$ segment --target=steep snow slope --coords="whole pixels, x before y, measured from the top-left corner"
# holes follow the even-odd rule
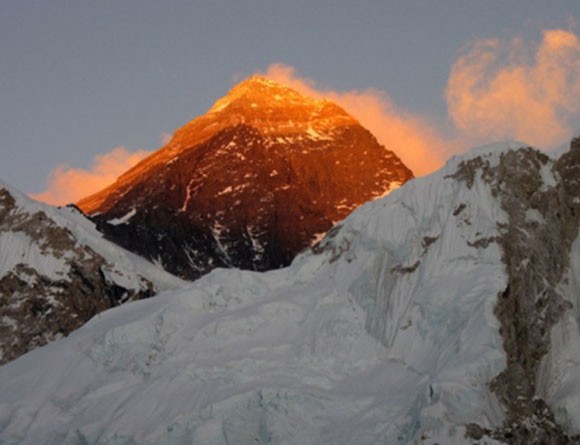
[[[521,357],[514,357],[510,334],[522,331],[516,308],[513,326],[507,324],[500,301],[526,303],[515,284],[509,253],[511,229],[530,234],[530,242],[547,214],[542,206],[534,209],[517,191],[521,206],[510,201],[509,177],[527,175],[539,180],[523,182],[542,198],[564,183],[564,169],[532,149],[511,150],[520,144],[503,144],[474,151],[462,158],[453,158],[440,172],[410,182],[383,199],[360,207],[311,251],[297,258],[289,268],[264,274],[219,269],[183,289],[107,311],[65,339],[46,346],[0,368],[0,436],[4,443],[201,444],[459,444],[548,443],[533,428],[550,418],[550,407],[570,434],[578,431],[578,388],[572,347],[563,330],[577,334],[578,310],[561,312],[551,336],[561,343],[550,354],[538,356],[542,361],[532,393],[516,393],[523,405],[543,396],[548,403],[544,419],[505,401],[501,378],[508,379]],[[570,252],[562,247],[564,279],[554,284],[547,274],[545,291],[567,289],[567,297],[578,296],[578,242],[575,234]],[[558,196],[567,205],[571,204],[569,181]],[[557,443],[575,443],[560,429]],[[520,441],[524,430],[538,435]],[[528,296],[535,305],[543,294]],[[522,341],[524,353],[531,346]],[[544,256],[559,255],[555,249]]]
[[[104,240],[92,223],[73,208],[55,208],[32,201],[17,191],[0,182],[0,364],[10,360],[27,351],[56,338],[66,335],[100,311],[129,300],[150,296],[157,292],[181,286],[183,282],[142,259]]]

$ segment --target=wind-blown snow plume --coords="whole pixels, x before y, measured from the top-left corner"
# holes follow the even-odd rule
[[[580,43],[577,36],[568,30],[544,30],[541,42],[535,47],[519,38],[515,38],[508,42],[494,39],[476,41],[468,45],[452,67],[447,89],[447,98],[450,117],[458,130],[478,139],[482,137],[502,139],[509,138],[521,139],[543,147],[553,147],[570,135],[580,116]]]
[[[304,94],[318,98],[325,97],[339,104],[365,127],[369,129],[385,147],[396,152],[407,166],[417,175],[421,175],[431,172],[440,167],[445,159],[449,156],[451,149],[450,145],[426,119],[398,108],[385,92],[374,89],[354,90],[343,92],[316,88],[313,80],[298,75],[293,67],[277,63],[269,66],[265,74],[268,77],[285,84]]]
[[[91,169],[74,168],[64,165],[57,166],[51,173],[47,181],[47,188],[42,193],[33,194],[31,198],[55,205],[63,205],[71,202],[75,202],[111,184],[123,173],[152,152],[144,150],[139,150],[132,152],[121,146],[115,148],[109,152],[95,156]]]

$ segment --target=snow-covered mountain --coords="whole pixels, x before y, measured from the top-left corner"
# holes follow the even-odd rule
[[[267,270],[287,265],[301,251],[310,245],[357,206],[384,195],[413,176],[395,154],[379,144],[373,135],[337,105],[329,101],[309,98],[283,85],[256,75],[237,85],[205,114],[193,120],[177,131],[169,143],[120,177],[116,183],[102,191],[79,202],[78,206],[93,218],[107,238],[183,277],[196,278],[216,267],[237,267],[254,270]]]
[[[103,239],[92,223],[73,207],[57,209],[31,200],[19,192],[0,182],[0,365],[26,352],[50,341],[67,335],[101,311],[127,301],[148,297],[160,291],[182,286],[182,281],[129,252]]]
[[[264,273],[219,269],[182,289],[106,311],[67,338],[38,349],[0,368],[0,435],[2,444],[349,444],[579,444],[580,422],[580,236],[580,139],[573,140],[570,151],[556,160],[517,142],[485,147],[450,160],[440,172],[411,181],[386,197],[358,208],[310,251],[299,256],[289,268]]]

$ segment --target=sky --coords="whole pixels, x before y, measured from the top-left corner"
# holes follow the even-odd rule
[[[490,0],[391,1],[387,0],[247,0],[213,1],[103,0],[96,2],[73,0],[0,0],[0,180],[55,205],[78,199],[105,186],[149,152],[162,146],[176,129],[205,112],[237,82],[257,72],[285,82],[306,93],[336,100],[420,175],[436,170],[451,154],[462,153],[471,146],[503,139],[518,139],[549,150],[565,142],[580,125],[580,1]]]

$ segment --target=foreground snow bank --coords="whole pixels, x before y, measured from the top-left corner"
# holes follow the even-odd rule
[[[44,347],[0,368],[0,433],[3,443],[132,444],[238,444],[261,443],[290,444],[333,444],[498,443],[465,438],[465,425],[471,422],[493,429],[503,421],[502,409],[486,384],[506,366],[498,322],[493,313],[497,294],[506,289],[507,279],[497,242],[497,223],[507,218],[479,175],[469,187],[452,177],[461,159],[453,159],[437,174],[412,181],[383,199],[363,206],[336,228],[311,252],[303,254],[287,269],[262,274],[220,269],[182,289],[102,313],[68,338]]]

